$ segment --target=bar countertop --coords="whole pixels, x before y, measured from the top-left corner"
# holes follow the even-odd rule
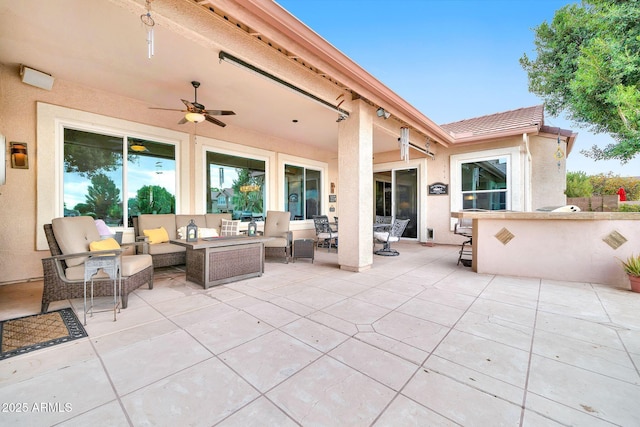
[[[451,212],[451,217],[454,218],[500,220],[498,219],[509,220],[588,220],[592,221],[597,220],[640,220],[640,213],[636,212],[587,212],[583,211],[577,212],[558,212],[538,211],[526,212],[504,211],[485,211],[481,212],[475,211],[459,211],[457,212]]]

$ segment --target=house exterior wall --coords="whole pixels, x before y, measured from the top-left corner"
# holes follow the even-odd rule
[[[532,210],[550,206],[562,206],[567,204],[564,192],[566,189],[566,155],[566,143],[562,140],[558,146],[557,139],[550,136],[532,136],[530,139],[530,150],[532,157],[532,182],[531,186],[532,198]],[[564,156],[558,159],[555,155],[559,147]]]
[[[58,79],[50,92],[23,84],[14,68],[0,64],[0,130],[8,141],[27,142],[29,151],[30,169],[7,169],[7,183],[0,188],[0,283],[20,281],[42,276],[40,259],[48,255],[41,231],[42,220],[38,222],[38,211],[53,201],[58,196],[44,185],[55,166],[53,158],[42,154],[52,150],[53,140],[50,136],[39,141],[37,104],[41,103],[68,108],[89,114],[97,114],[108,120],[120,120],[165,130],[181,136],[180,157],[181,165],[179,211],[198,213],[204,209],[201,159],[203,143],[213,149],[231,146],[242,147],[247,152],[263,152],[271,158],[271,193],[268,198],[268,209],[282,210],[282,194],[277,168],[281,156],[298,157],[326,164],[324,188],[324,213],[346,217],[350,212],[340,211],[339,196],[336,203],[326,203],[333,182],[336,195],[340,193],[340,183],[338,177],[338,160],[335,152],[275,138],[243,129],[229,127],[224,129],[215,126],[199,125],[194,134],[192,125],[179,126],[175,122],[150,110],[144,102],[111,94],[89,87]],[[492,141],[445,148],[435,143],[430,149],[436,154],[433,160],[412,150],[409,157],[422,163],[419,183],[421,194],[419,211],[418,240],[425,242],[427,228],[434,228],[435,242],[439,244],[460,244],[460,236],[453,235],[453,223],[450,216],[453,206],[451,201],[457,190],[452,184],[451,157],[471,152],[512,149],[518,153],[518,170],[524,170],[526,150],[521,136]],[[558,173],[557,163],[553,155],[557,146],[555,139],[532,136],[530,142],[532,172],[531,190],[533,207],[564,204],[564,169]],[[301,237],[314,237],[312,226],[303,222],[292,224],[295,235]],[[399,162],[398,151],[375,154],[374,164]],[[445,195],[428,195],[426,189],[434,182],[442,182],[449,185],[449,193]],[[518,186],[511,191],[517,198],[525,189],[525,179],[523,175]]]
[[[27,142],[30,169],[7,169],[6,184],[0,187],[0,283],[23,281],[42,276],[41,258],[48,256],[49,252],[44,249],[38,221],[38,194],[40,185],[40,210],[58,196],[53,193],[45,194],[47,173],[38,181],[38,168],[53,169],[54,159],[44,156],[39,159],[38,150],[51,151],[51,138],[41,142],[37,137],[38,122],[37,109],[38,102],[96,114],[109,118],[166,129],[185,136],[180,152],[182,167],[180,181],[181,195],[179,211],[196,213],[202,205],[196,202],[205,194],[197,194],[195,189],[203,186],[196,184],[196,170],[193,166],[199,137],[221,144],[231,141],[249,151],[253,148],[267,151],[274,154],[280,153],[326,163],[328,174],[324,180],[337,183],[337,160],[334,153],[318,148],[279,139],[245,130],[204,125],[197,126],[197,137],[193,133],[193,125],[178,126],[173,119],[167,120],[166,115],[157,115],[144,102],[119,96],[88,87],[57,79],[51,91],[42,90],[22,83],[15,68],[0,64],[0,131],[6,138],[5,151],[10,141]],[[312,225],[299,223],[297,233],[309,236]],[[268,200],[267,209],[282,210],[275,197]]]

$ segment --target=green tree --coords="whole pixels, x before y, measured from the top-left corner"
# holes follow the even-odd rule
[[[87,147],[70,144],[65,144],[64,149],[64,162],[65,172],[70,173],[77,173],[82,176],[90,177],[98,173],[115,171],[121,167],[122,163],[122,153],[114,151],[92,147]]]
[[[519,62],[528,74],[529,90],[544,99],[546,107],[551,115],[556,116],[563,111],[576,123],[597,133],[609,133],[616,142],[601,149],[596,146],[582,152],[595,159],[620,159],[623,163],[633,158],[640,150],[640,35],[640,0],[584,0],[580,5],[572,4],[557,10],[551,23],[544,22],[534,29],[536,58],[531,60],[525,53]]]
[[[232,198],[232,203],[235,210],[256,213],[263,213],[263,197],[264,175],[252,176],[250,169],[242,168],[244,169],[236,169],[239,177],[232,183],[232,188],[234,192]],[[249,186],[254,186],[258,189],[250,192],[245,189]]]
[[[640,200],[640,180],[633,177],[621,177],[610,172],[607,174],[599,174],[588,177],[593,188],[593,194],[598,196],[609,195],[616,195],[620,187],[625,189],[627,200]]]
[[[585,172],[580,171],[578,172],[568,172],[566,176],[566,189],[565,193],[567,197],[591,197],[593,194],[593,188],[591,183],[590,178]]]
[[[83,215],[89,215],[97,219],[122,218],[122,208],[120,198],[120,191],[112,180],[104,174],[94,174],[91,179],[91,184],[88,188],[85,198],[86,202],[78,204],[73,208],[79,211]]]
[[[130,215],[134,215],[154,213],[158,214],[163,213],[175,213],[175,197],[167,190],[164,187],[147,185],[142,187],[137,191],[135,199],[129,199],[129,209]]]

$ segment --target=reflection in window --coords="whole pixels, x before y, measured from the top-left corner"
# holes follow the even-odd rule
[[[118,136],[113,136],[66,128],[64,132],[64,160],[63,193],[64,216],[76,216],[85,215],[104,220],[110,226],[131,225],[130,216],[142,213],[175,213],[175,146],[156,142]],[[123,164],[123,154],[127,153],[126,169]],[[127,212],[126,219],[123,212]]]
[[[461,163],[463,209],[505,210],[507,208],[506,204],[507,194],[507,158],[499,158],[490,160]]]
[[[158,214],[175,213],[175,184],[176,180],[175,169],[175,146],[146,140],[128,138],[128,167],[127,171],[128,205],[129,217],[141,214]]]
[[[321,171],[285,164],[285,194],[287,198],[285,204],[285,211],[291,212],[291,218],[295,220],[312,219],[312,216],[321,214]]]
[[[231,213],[233,218],[248,221],[252,219],[260,220],[264,218],[265,212],[265,161],[213,152],[207,152],[207,213]]]
[[[392,208],[391,199],[392,189],[391,178],[391,174],[390,170],[385,172],[378,172],[374,174],[375,184],[375,202],[376,206],[375,215],[386,217],[391,217],[392,213],[391,208]]]

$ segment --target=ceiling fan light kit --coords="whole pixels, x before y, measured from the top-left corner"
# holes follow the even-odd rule
[[[185,119],[190,122],[196,123],[200,123],[204,121],[206,118],[204,114],[193,112],[189,112],[185,114]]]

